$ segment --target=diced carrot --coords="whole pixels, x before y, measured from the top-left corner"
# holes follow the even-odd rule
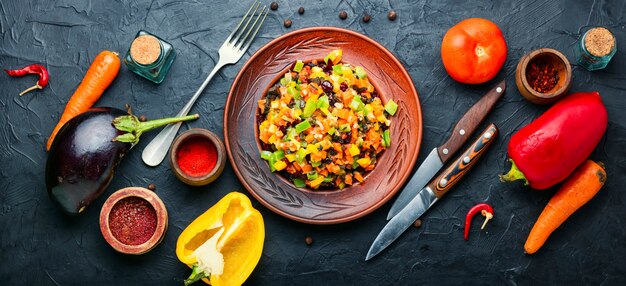
[[[302,166],[302,172],[307,173],[313,170],[313,167],[309,164],[304,164],[306,165]]]
[[[354,172],[354,177],[357,181],[362,182],[364,181],[364,179],[361,174],[360,172]]]
[[[344,178],[344,183],[347,185],[352,185],[353,183],[352,175],[350,174],[346,174]]]

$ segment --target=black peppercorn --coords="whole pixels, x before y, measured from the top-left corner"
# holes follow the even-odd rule
[[[305,10],[304,7],[299,7],[298,12],[300,15],[304,14]]]
[[[278,8],[278,3],[274,2],[273,1],[270,5],[270,9],[273,10],[277,10]]]
[[[339,18],[343,20],[345,20],[348,16],[347,12],[342,10],[339,14]]]
[[[144,122],[148,121],[147,120],[146,116],[145,115],[141,115],[139,118],[139,121]]]
[[[310,236],[306,236],[305,238],[305,242],[308,246],[312,245],[313,241],[313,238]]]
[[[371,20],[371,16],[366,14],[365,14],[362,19],[363,22],[367,23]]]
[[[287,28],[291,27],[292,23],[293,22],[289,19],[285,19],[287,20],[284,20],[284,26]]]
[[[388,19],[392,21],[394,21],[397,17],[397,15],[395,11],[394,10],[390,10],[388,14]]]
[[[155,184],[149,184],[148,187],[149,190],[154,191],[156,190],[156,188]]]

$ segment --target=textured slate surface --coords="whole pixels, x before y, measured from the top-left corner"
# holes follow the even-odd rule
[[[250,49],[251,53],[282,33],[303,27],[325,25],[344,27],[366,34],[390,49],[407,67],[419,92],[424,116],[424,138],[418,163],[423,160],[428,151],[442,142],[458,118],[488,89],[489,85],[470,86],[457,83],[447,76],[439,57],[439,44],[447,28],[467,17],[485,17],[499,24],[509,44],[508,58],[499,78],[506,77],[509,89],[487,120],[497,123],[502,133],[480,164],[446,198],[425,214],[421,229],[410,228],[394,245],[370,262],[363,260],[372,241],[384,224],[390,204],[355,222],[332,226],[314,226],[288,221],[253,201],[265,217],[267,235],[263,255],[247,285],[375,285],[440,284],[503,285],[558,284],[624,285],[626,281],[625,249],[626,230],[626,176],[626,121],[625,117],[626,61],[622,46],[606,70],[591,73],[574,64],[573,91],[599,90],[607,107],[610,121],[606,134],[590,158],[607,163],[608,182],[598,195],[556,231],[541,251],[533,256],[524,256],[522,246],[533,223],[554,191],[534,191],[517,184],[502,185],[495,176],[505,170],[506,146],[511,134],[547,109],[525,101],[514,86],[514,72],[518,59],[526,52],[539,47],[557,48],[575,62],[577,38],[590,26],[605,25],[615,33],[618,43],[626,43],[624,0],[562,1],[542,0],[511,3],[504,1],[307,1],[279,1],[279,11],[273,11]],[[179,54],[164,84],[155,85],[123,68],[113,84],[96,105],[121,107],[129,102],[137,113],[153,118],[176,114],[216,63],[216,51],[251,1],[88,1],[74,0],[40,1],[2,0],[0,4],[0,67],[15,68],[38,62],[48,66],[52,79],[47,89],[18,97],[18,92],[34,83],[35,77],[14,79],[0,73],[0,279],[3,285],[72,285],[77,284],[180,285],[190,271],[175,258],[176,239],[187,224],[229,191],[243,191],[229,164],[219,180],[206,187],[196,188],[185,186],[170,173],[169,161],[154,169],[144,166],[139,154],[155,133],[145,135],[141,143],[126,157],[110,187],[81,217],[71,218],[62,215],[50,202],[44,186],[45,142],[67,101],[97,53],[105,48],[124,53],[138,29],[146,29],[173,43]],[[145,186],[153,182],[170,212],[170,226],[162,243],[150,253],[138,257],[117,254],[102,238],[97,220],[102,203],[113,191],[126,186]],[[200,127],[222,134],[223,108],[231,82],[249,54],[236,65],[224,68],[209,86],[193,109],[203,116],[183,128]],[[469,242],[462,239],[463,217],[470,206],[485,200],[493,205],[497,213],[484,232],[472,231]],[[389,8],[396,9],[399,18],[393,23],[385,18]],[[336,16],[340,10],[348,10],[349,18],[343,22]],[[371,23],[361,23],[360,16],[366,12],[372,15]],[[285,17],[294,20],[290,30],[281,25]],[[314,245],[304,245],[305,235],[313,235]],[[305,15],[297,15],[298,6],[306,7]]]

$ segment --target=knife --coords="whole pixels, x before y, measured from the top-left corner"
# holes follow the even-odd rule
[[[489,147],[498,133],[498,129],[492,122],[472,145],[438,176],[429,183],[425,188],[421,189],[415,197],[395,216],[389,221],[375,239],[370,248],[365,259],[367,261],[379,253],[387,247],[394,241],[422,215],[427,210],[452,188],[474,165],[477,161]]]
[[[504,93],[507,86],[504,79],[488,92],[466,112],[456,125],[447,141],[440,146],[433,149],[403,189],[388,213],[387,220],[391,219],[402,210],[443,166],[463,145],[484,119]]]

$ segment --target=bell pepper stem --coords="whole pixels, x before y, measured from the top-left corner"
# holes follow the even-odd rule
[[[192,284],[204,278],[210,277],[210,275],[207,275],[204,271],[200,270],[197,264],[194,264],[192,268],[192,272],[188,278],[184,280],[184,285],[187,286]]]
[[[527,179],[525,177],[521,170],[519,170],[515,163],[512,159],[508,159],[512,164],[511,168],[508,173],[503,175],[499,175],[500,180],[503,182],[512,182],[518,180],[524,180],[524,185],[528,185],[529,183]]]

